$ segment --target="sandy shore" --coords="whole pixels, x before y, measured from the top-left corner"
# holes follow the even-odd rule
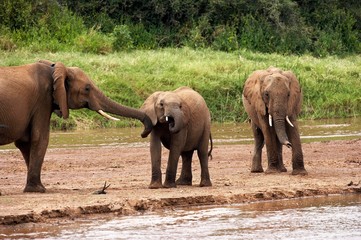
[[[87,214],[102,213],[110,213],[120,215],[180,206],[199,205],[214,205],[319,195],[338,194],[353,192],[361,192],[361,139],[318,142],[303,144],[306,170],[310,173],[306,176],[291,176],[290,149],[284,149],[284,158],[288,173],[267,175],[262,173],[256,174],[250,172],[251,160],[253,145],[215,145],[212,159],[209,164],[213,187],[203,188],[198,187],[200,179],[200,169],[198,159],[194,156],[193,163],[193,186],[179,186],[173,189],[147,189],[150,181],[150,163],[149,148],[145,146],[131,147],[125,146],[93,147],[70,149],[61,148],[48,149],[42,171],[42,180],[47,189],[47,193],[23,193],[26,176],[26,167],[19,150],[0,151],[1,164],[0,171],[0,224],[13,224],[29,222],[44,222],[56,219],[73,219]],[[164,149],[162,161],[162,170],[165,171],[168,151]],[[110,185],[105,194],[93,194],[102,188],[105,182]]]

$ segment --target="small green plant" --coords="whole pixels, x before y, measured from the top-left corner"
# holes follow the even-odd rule
[[[113,42],[113,46],[114,50],[118,51],[129,50],[133,48],[134,47],[133,42],[129,28],[127,25],[116,25],[114,29],[112,35],[114,39]]]
[[[77,50],[79,50],[86,53],[105,54],[112,53],[113,49],[112,45],[113,39],[112,37],[101,33],[97,28],[91,28],[89,31],[84,34],[80,35],[76,40],[76,44]]]

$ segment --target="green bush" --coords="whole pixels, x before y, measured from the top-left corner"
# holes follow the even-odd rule
[[[105,54],[111,53],[113,50],[112,46],[113,42],[113,38],[104,34],[103,34],[96,29],[92,27],[89,31],[77,37],[75,45],[78,48],[76,49],[86,53]]]
[[[116,25],[114,29],[112,35],[114,39],[113,42],[113,49],[117,51],[128,50],[132,49],[134,47],[133,42],[129,28],[127,25]]]
[[[236,30],[234,27],[231,27],[222,25],[216,27],[214,32],[213,33],[213,37],[212,48],[216,50],[219,50],[229,52],[239,49],[239,47]]]

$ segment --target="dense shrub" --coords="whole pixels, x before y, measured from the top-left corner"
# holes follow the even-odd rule
[[[333,54],[361,53],[361,6],[357,0],[253,0],[219,0],[215,1],[205,0],[154,0],[150,1],[136,0],[117,0],[109,1],[87,0],[36,0],[30,1],[20,0],[16,1],[4,0],[0,2],[0,34],[8,36],[2,40],[2,48],[6,49],[9,42],[17,46],[31,46],[35,50],[40,49],[55,51],[69,47],[78,36],[85,33],[87,29],[97,29],[97,33],[107,35],[112,34],[115,39],[111,48],[115,51],[133,49],[152,49],[162,47],[176,47],[187,46],[195,48],[212,48],[216,50],[231,51],[238,49],[249,49],[262,52],[273,52],[291,54],[311,53],[318,57]]]

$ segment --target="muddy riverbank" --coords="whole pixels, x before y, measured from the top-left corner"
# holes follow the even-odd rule
[[[201,188],[197,186],[200,180],[200,169],[198,160],[194,156],[193,165],[193,186],[182,186],[172,189],[147,189],[150,181],[150,167],[149,147],[145,144],[130,146],[105,146],[74,148],[54,148],[48,149],[43,167],[42,180],[48,191],[43,194],[22,192],[25,185],[26,173],[26,167],[19,151],[14,149],[0,151],[1,166],[0,171],[0,224],[15,224],[29,222],[44,222],[62,219],[72,219],[90,214],[101,213],[109,213],[119,215],[134,214],[140,211],[150,211],[181,206],[198,205],[216,205],[264,200],[345,193],[350,192],[361,192],[361,139],[341,140],[307,143],[303,144],[306,170],[310,173],[306,176],[291,176],[291,151],[284,148],[284,159],[288,172],[279,174],[250,174],[250,167],[253,144],[215,145],[213,152],[213,158],[209,164],[213,187]],[[110,185],[105,194],[93,194],[102,188],[105,182]],[[165,171],[168,151],[163,150],[162,170]]]

